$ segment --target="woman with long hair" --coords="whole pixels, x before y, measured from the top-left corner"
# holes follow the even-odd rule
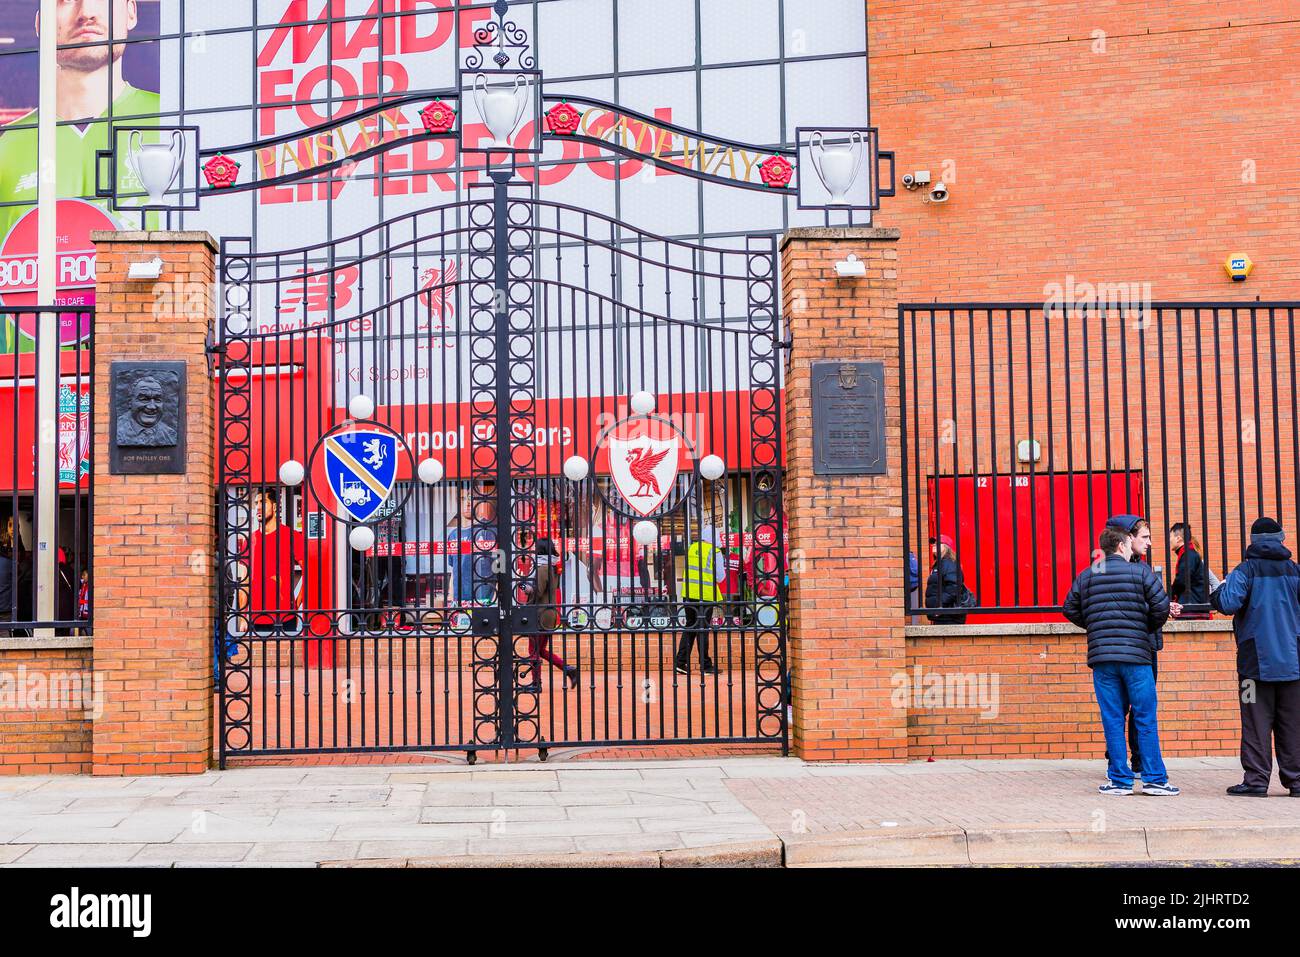
[[[931,540],[933,564],[925,589],[925,608],[953,608],[954,613],[927,614],[933,624],[965,624],[967,616],[964,610],[973,603],[969,598],[962,571],[956,558],[953,540],[947,534]]]
[[[1184,521],[1172,525],[1169,532],[1170,548],[1178,556],[1174,577],[1169,590],[1171,600],[1180,606],[1209,604],[1208,570],[1198,542],[1194,539],[1190,525]],[[1182,611],[1176,616],[1182,619],[1208,619],[1212,616],[1208,610]]]

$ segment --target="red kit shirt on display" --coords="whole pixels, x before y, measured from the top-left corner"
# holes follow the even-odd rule
[[[294,581],[295,567],[301,568],[305,545],[302,533],[281,526],[270,532],[257,532],[252,536],[250,590],[251,625],[258,626],[274,625],[281,616],[255,613],[261,611],[285,611],[295,608]]]

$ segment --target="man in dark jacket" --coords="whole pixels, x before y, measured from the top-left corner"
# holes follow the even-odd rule
[[[1098,790],[1106,794],[1133,794],[1134,774],[1126,759],[1125,714],[1131,708],[1138,739],[1137,746],[1144,760],[1143,795],[1176,796],[1180,790],[1169,783],[1159,746],[1155,681],[1151,666],[1155,655],[1153,635],[1168,618],[1169,602],[1162,585],[1145,563],[1132,563],[1132,536],[1109,525],[1102,533],[1099,544],[1104,557],[1079,574],[1062,605],[1065,618],[1087,631],[1087,664],[1091,669],[1107,746],[1109,781]]]
[[[1149,523],[1139,515],[1122,514],[1109,517],[1106,527],[1118,530],[1130,536],[1132,552],[1128,560],[1132,563],[1144,563],[1152,544]],[[1141,757],[1138,745],[1139,735],[1130,709],[1128,713],[1128,739],[1131,752],[1131,766],[1135,777],[1141,778],[1143,774]],[[1157,653],[1163,648],[1163,635],[1158,629],[1152,634],[1153,650],[1151,664],[1153,682],[1158,677]]]
[[[1285,534],[1275,519],[1264,517],[1254,522],[1245,559],[1209,597],[1214,609],[1234,616],[1242,725],[1241,758],[1244,774],[1244,783],[1227,788],[1229,795],[1266,797],[1272,770],[1272,750],[1275,745],[1281,783],[1293,797],[1300,797],[1300,637],[1300,571],[1284,544]]]

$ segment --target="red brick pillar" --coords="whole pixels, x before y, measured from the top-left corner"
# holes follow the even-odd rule
[[[93,727],[93,773],[111,775],[203,772],[209,765],[212,742],[212,685],[215,505],[213,436],[214,396],[205,345],[214,310],[215,242],[204,232],[107,232],[93,233],[97,251],[94,388],[94,669],[104,682],[103,712]],[[112,364],[123,361],[184,361],[186,370],[184,474],[111,474],[109,446]],[[129,265],[161,257],[162,273],[158,280],[129,280]]]
[[[900,443],[897,264],[897,228],[803,228],[791,230],[782,244],[783,315],[794,340],[786,377],[787,457],[785,500],[794,552],[790,589],[790,664],[793,671],[793,745],[796,754],[808,760],[906,760],[907,752],[906,710],[891,707],[892,676],[905,670],[902,480]],[[827,360],[880,361],[884,366],[886,475],[814,475],[811,363]],[[838,278],[834,264],[852,253],[865,263],[866,277]]]

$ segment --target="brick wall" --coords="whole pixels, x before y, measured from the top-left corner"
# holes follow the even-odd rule
[[[793,547],[801,550],[800,565],[791,576],[789,627],[794,709],[792,742],[795,753],[809,760],[903,760],[907,755],[905,716],[889,706],[890,675],[902,668],[904,657],[902,606],[904,585],[899,557],[902,539],[901,456],[899,452],[896,233],[888,230],[799,229],[787,236],[782,248],[783,309],[794,344],[786,365],[787,453],[785,504]],[[884,446],[887,451],[887,475],[818,477],[813,470],[810,364],[821,359],[881,361],[884,365],[886,404]],[[842,280],[836,276],[833,263],[855,252],[866,266],[866,278]]]
[[[0,639],[0,775],[86,773],[91,769],[92,717],[94,704],[91,648],[87,647],[40,647],[48,644],[85,645],[85,639],[18,639]]]
[[[1151,282],[1154,298],[1296,299],[1300,290],[1300,155],[1287,131],[1300,127],[1300,23],[1293,0],[1262,0],[1242,7],[1197,0],[1165,5],[1131,0],[1016,3],[969,0],[939,3],[874,0],[868,4],[872,122],[881,129],[882,147],[896,150],[899,173],[923,168],[952,185],[947,204],[923,204],[921,190],[885,199],[877,223],[900,228],[900,295],[906,301],[1039,298],[1046,284],[1066,280]],[[1257,265],[1246,284],[1230,283],[1221,264],[1233,252],[1247,252]]]
[[[1300,21],[1290,0],[1264,0],[1242,9],[1199,0],[1170,5],[1117,0],[1100,5],[1074,0],[1035,4],[962,0],[944,4],[874,0],[868,4],[872,121],[903,172],[924,169],[950,186],[950,202],[927,205],[920,190],[885,199],[876,223],[899,228],[899,288],[902,301],[1044,301],[1055,283],[1135,283],[1154,300],[1297,300],[1300,296],[1300,157],[1283,131],[1300,126],[1300,99],[1286,94],[1300,81]],[[973,358],[981,377],[919,390],[922,485],[934,462],[933,419],[953,419],[953,442],[939,445],[941,473],[1007,470],[1017,438],[1055,444],[1056,467],[1105,466],[1109,437],[1112,464],[1143,468],[1152,480],[1148,508],[1159,523],[1188,518],[1209,546],[1212,565],[1223,575],[1238,556],[1237,528],[1264,511],[1296,516],[1294,384],[1290,368],[1291,314],[1280,314],[1278,328],[1201,324],[1203,344],[1251,357],[1258,339],[1260,362],[1227,363],[1216,371],[1208,351],[1198,360],[1189,323],[1141,332],[1124,321],[1110,325],[1111,356],[1127,351],[1130,415],[1102,401],[1099,322],[1091,327],[1092,363],[1082,360],[1082,329],[1024,329],[1022,317],[995,350],[962,337],[920,342],[922,358],[947,373],[955,349],[961,374]],[[961,709],[918,709],[908,716],[911,757],[1100,755],[1101,733],[1078,633],[985,634],[969,625],[961,636],[910,628],[906,663],[943,672],[998,669],[1002,702],[998,718],[985,721]],[[1161,659],[1162,734],[1167,754],[1236,753],[1238,728],[1231,635],[1221,631],[1171,635]],[[1247,253],[1257,264],[1247,283],[1231,283],[1222,262],[1234,253]],[[1054,392],[1048,427],[1045,369],[1060,383],[1068,368],[1072,387]],[[1025,358],[1036,356],[1032,431]],[[1150,403],[1148,448],[1140,448],[1142,396]],[[1091,378],[1091,412],[1081,412],[1085,378]],[[1156,562],[1169,565],[1158,527]],[[923,532],[925,503],[915,501]]]
[[[1016,626],[915,627],[908,628],[906,672],[896,679],[895,691],[907,694],[909,758],[1060,758],[1101,757],[1106,747],[1086,659],[1086,637],[1069,625],[1037,628],[1038,633],[1016,633]],[[1239,745],[1239,715],[1236,697],[1235,645],[1227,622],[1181,623],[1167,629],[1158,671],[1159,723],[1162,751],[1166,756],[1235,755]],[[940,677],[949,691],[940,694]]]
[[[213,312],[214,244],[205,233],[96,233],[92,235],[98,252],[94,432],[97,447],[107,448],[112,363],[116,360],[184,360],[187,364],[187,472],[182,475],[112,475],[107,454],[96,456],[94,553],[96,622],[94,666],[104,676],[105,712],[94,724],[94,774],[199,773],[208,767],[212,733],[212,668],[214,481],[213,395],[204,342]],[[159,283],[128,281],[128,264],[156,256],[166,263]]]

